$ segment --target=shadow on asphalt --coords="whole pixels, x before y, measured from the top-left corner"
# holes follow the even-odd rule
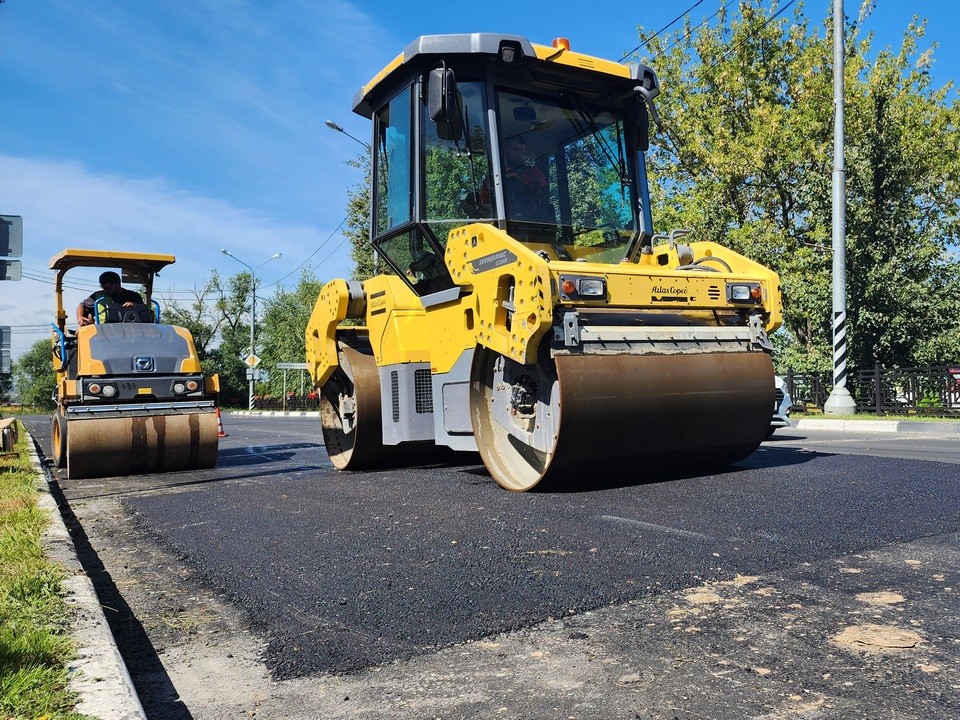
[[[615,464],[585,463],[558,480],[541,482],[530,491],[545,494],[572,494],[597,492],[636,486],[670,482],[699,477],[732,475],[751,470],[786,467],[804,464],[832,454],[792,448],[778,448],[762,446],[749,457],[734,464],[718,467],[706,465],[677,469],[646,464],[642,461]],[[460,467],[461,473],[493,481],[483,464],[476,467]],[[477,484],[484,481],[479,480],[469,484]]]

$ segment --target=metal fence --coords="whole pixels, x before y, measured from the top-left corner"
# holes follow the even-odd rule
[[[888,368],[877,365],[870,369],[858,371],[848,377],[848,389],[855,400],[857,412],[881,415],[894,414],[910,414],[940,416],[960,416],[960,367]],[[796,411],[822,409],[830,393],[832,378],[813,374],[797,373],[790,370],[783,376]]]
[[[317,393],[312,393],[302,395],[296,394],[289,394],[285,397],[259,396],[255,396],[254,401],[254,409],[259,410],[290,411],[316,411],[320,408]]]

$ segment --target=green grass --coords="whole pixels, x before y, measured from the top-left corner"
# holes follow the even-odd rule
[[[14,457],[0,457],[0,718],[7,720],[35,719],[74,720],[84,717],[73,712],[75,697],[67,689],[66,663],[72,656],[71,642],[67,633],[68,621],[67,610],[60,595],[63,570],[45,559],[41,544],[41,535],[47,523],[46,515],[37,507],[36,476],[28,461],[26,432],[21,432]]]
[[[881,421],[939,422],[960,422],[960,415],[934,415],[925,413],[921,414],[902,414],[878,415],[874,413],[839,414],[826,414],[821,411],[813,412],[799,412],[793,411],[790,415],[791,420],[795,421],[803,419],[827,419],[850,420]]]

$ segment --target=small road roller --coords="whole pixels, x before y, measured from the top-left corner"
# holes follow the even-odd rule
[[[68,249],[51,258],[50,267],[55,270],[56,322],[52,324],[52,354],[57,383],[54,392],[56,407],[51,419],[53,460],[57,468],[66,468],[69,478],[89,478],[215,467],[218,453],[217,401],[219,389],[218,375],[204,376],[192,337],[186,328],[160,323],[160,305],[153,297],[153,276],[176,259],[171,255]],[[93,324],[68,329],[63,297],[64,275],[76,268],[97,268],[116,271],[127,285],[142,288],[144,303],[117,305],[107,293],[94,292]]]
[[[574,52],[563,38],[546,47],[518,36],[485,34],[420,36],[356,94],[354,111],[372,120],[371,246],[380,259],[381,274],[363,281],[333,280],[322,288],[306,330],[306,360],[320,398],[322,432],[331,461],[339,469],[363,469],[423,460],[430,446],[478,452],[491,476],[504,488],[521,491],[572,483],[580,487],[611,481],[610,472],[624,471],[627,483],[651,477],[654,468],[721,467],[749,456],[768,435],[775,389],[769,334],[782,323],[779,276],[756,262],[712,241],[689,242],[683,231],[654,233],[645,159],[660,81],[651,68],[608,61]]]

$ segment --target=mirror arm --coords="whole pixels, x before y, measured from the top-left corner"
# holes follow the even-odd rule
[[[635,92],[641,96],[648,107],[651,115],[657,127],[660,131],[664,130],[660,117],[654,102],[654,92],[643,86],[635,86]]]

